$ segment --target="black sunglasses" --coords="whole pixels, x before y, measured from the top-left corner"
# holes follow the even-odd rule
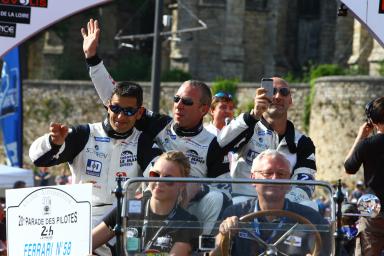
[[[283,96],[287,96],[291,93],[290,92],[289,88],[283,87],[281,88],[273,88],[273,95],[277,95],[275,94],[279,93]]]
[[[118,105],[109,104],[109,108],[113,113],[118,114],[121,112],[128,116],[133,116],[138,110],[138,108],[128,107],[124,108]]]
[[[217,92],[214,96],[214,98],[222,98],[230,100],[232,100],[232,95],[228,93],[220,91],[221,92]]]
[[[177,95],[176,94],[173,98],[174,103],[178,103],[181,99],[181,103],[184,105],[188,106],[192,106],[194,103],[192,99],[188,98],[183,98]]]
[[[149,177],[157,178],[161,177],[160,173],[156,171],[150,171],[149,173]],[[173,186],[174,184],[174,182],[164,182],[165,184],[169,186]],[[174,176],[162,176],[164,177],[168,177],[172,178]]]

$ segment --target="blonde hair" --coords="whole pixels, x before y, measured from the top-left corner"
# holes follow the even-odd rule
[[[168,152],[164,152],[158,159],[161,159],[169,161],[177,164],[180,170],[181,176],[182,177],[188,177],[190,174],[190,164],[189,160],[182,152],[178,151],[166,151]]]
[[[180,151],[167,151],[162,154],[158,159],[159,160],[161,159],[169,161],[174,163],[178,166],[180,171],[181,177],[189,177],[190,173],[190,163],[188,158]],[[184,186],[179,195],[178,203],[183,207],[185,208],[188,204],[187,199],[187,192]]]

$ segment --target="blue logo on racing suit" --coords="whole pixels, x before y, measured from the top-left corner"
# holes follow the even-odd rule
[[[133,164],[133,162],[137,161],[137,157],[130,151],[126,150],[121,153],[120,160],[120,167],[128,166],[132,166]]]
[[[108,137],[96,137],[95,135],[94,139],[95,137],[95,141],[102,142],[110,142],[110,138]]]
[[[93,176],[101,177],[100,176],[101,174],[102,164],[101,162],[96,160],[88,159],[87,162],[86,170],[86,174]]]
[[[255,151],[251,150],[250,149],[247,153],[246,158],[246,162],[250,165],[252,165],[253,160],[259,153]]]

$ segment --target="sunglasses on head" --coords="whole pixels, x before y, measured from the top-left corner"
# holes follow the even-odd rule
[[[232,95],[228,93],[220,91],[221,92],[217,92],[214,96],[214,98],[224,98],[230,100],[232,100]]]
[[[133,116],[138,110],[138,108],[128,107],[124,108],[118,105],[109,104],[109,108],[113,113],[118,114],[121,112],[128,116]]]
[[[279,93],[283,96],[287,96],[291,93],[290,92],[289,88],[283,87],[281,88],[273,88],[273,95],[277,95],[275,94]]]
[[[174,103],[178,103],[181,99],[181,103],[184,105],[188,106],[192,106],[194,103],[192,99],[188,98],[183,98],[177,95],[175,95],[173,99]]]
[[[160,173],[155,171],[150,171],[149,173],[149,177],[156,178],[157,178],[161,177]],[[163,182],[168,186],[173,186],[174,184],[174,182]],[[172,178],[174,176],[161,176],[164,177],[168,177]]]

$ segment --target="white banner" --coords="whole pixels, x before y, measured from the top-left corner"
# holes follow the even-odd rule
[[[375,39],[384,47],[384,31],[383,27],[384,21],[384,0],[342,0],[342,1],[354,15],[361,23],[365,25]]]
[[[7,214],[6,218],[7,224],[8,255],[41,256],[77,256],[88,255],[92,253],[91,234],[92,227],[91,214],[92,184],[78,184],[74,185],[43,187],[37,187],[21,189],[14,189],[6,190]]]
[[[32,36],[36,33],[52,25],[58,21],[83,10],[104,3],[112,1],[113,0],[0,0],[0,58],[7,52],[14,47],[18,45]]]

